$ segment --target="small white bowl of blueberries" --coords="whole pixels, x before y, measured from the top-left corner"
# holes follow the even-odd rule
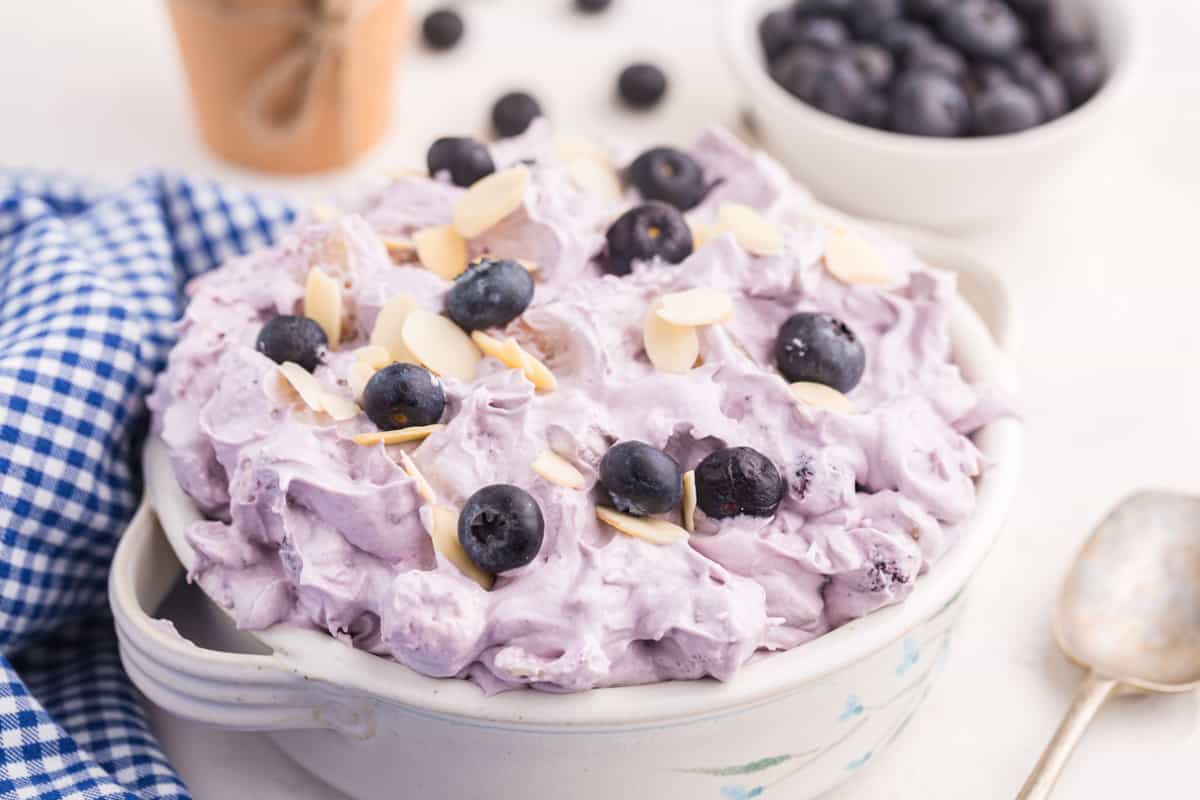
[[[1036,195],[1104,127],[1128,81],[1136,41],[1131,0],[730,0],[726,28],[728,56],[744,87],[749,118],[764,145],[827,202],[865,217],[958,230],[996,221],[1036,207]]]

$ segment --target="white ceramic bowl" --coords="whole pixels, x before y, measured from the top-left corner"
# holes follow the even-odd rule
[[[1119,100],[1126,92],[1138,49],[1132,0],[1064,0],[1087,8],[1111,72],[1103,88],[1083,106],[1052,122],[1017,134],[973,139],[948,139],[900,135],[853,124],[815,109],[793,97],[769,77],[757,34],[758,22],[766,12],[783,4],[784,0],[727,0],[723,28],[727,58],[743,89],[745,106],[752,112],[761,144],[825,202],[862,216],[944,229],[968,228],[1036,209],[1037,196],[1119,113]]]
[[[906,602],[877,612],[799,647],[749,664],[729,684],[706,680],[596,690],[570,695],[515,691],[488,698],[470,682],[426,677],[395,663],[348,647],[320,632],[280,626],[252,634],[257,645],[246,652],[201,649],[151,614],[194,556],[183,533],[201,514],[175,481],[163,443],[151,440],[144,451],[146,501],[118,548],[110,578],[110,596],[126,671],[148,698],[176,715],[228,728],[265,730],[300,764],[353,797],[520,800],[569,796],[574,800],[612,800],[630,797],[676,797],[691,800],[741,800],[761,796],[800,800],[813,797],[851,776],[900,732],[929,689],[948,646],[967,583],[996,538],[1016,490],[1021,439],[1018,421],[1003,418],[976,434],[976,443],[995,465],[978,481],[978,508],[950,553],[919,580]],[[968,377],[1013,387],[1013,373],[983,320],[1003,335],[1008,310],[1000,285],[969,256],[938,240],[922,239],[918,250],[929,262],[961,269],[964,294],[979,303],[980,314],[959,299],[951,325],[957,360]]]

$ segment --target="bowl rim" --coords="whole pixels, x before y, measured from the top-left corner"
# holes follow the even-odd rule
[[[771,113],[784,115],[794,124],[802,125],[850,147],[857,146],[877,150],[882,157],[916,157],[966,163],[981,158],[1018,155],[1074,136],[1085,126],[1092,124],[1126,93],[1131,82],[1139,38],[1138,17],[1130,9],[1128,0],[1086,0],[1092,11],[1107,16],[1103,28],[1116,32],[1119,43],[1100,41],[1110,72],[1095,95],[1078,107],[1051,121],[1017,133],[980,137],[927,137],[879,130],[845,120],[812,107],[791,95],[771,79],[762,60],[757,39],[758,13],[780,4],[781,0],[728,0],[722,26],[723,51],[730,67],[753,92],[756,99],[771,105]]]
[[[958,596],[993,545],[1014,498],[1019,481],[1022,423],[1008,416],[988,424],[975,435],[975,443],[992,464],[977,481],[977,506],[949,551],[919,580],[905,601],[879,610],[797,647],[742,666],[733,680],[724,683],[708,679],[601,688],[570,694],[530,691],[508,692],[488,697],[473,681],[428,677],[399,663],[351,648],[320,631],[282,626],[247,632],[275,653],[269,657],[281,669],[301,677],[310,687],[334,694],[366,695],[373,701],[405,707],[408,712],[479,727],[513,730],[548,729],[581,733],[666,727],[736,714],[800,691],[810,682],[855,663],[899,640],[911,629],[942,611]],[[205,518],[176,481],[164,442],[152,435],[143,451],[146,500],[154,507],[170,545],[181,563],[190,570],[195,556],[184,534],[191,522]],[[992,383],[1015,392],[1016,373],[977,313],[957,294],[951,313],[951,336],[957,362],[971,380]],[[181,638],[169,658],[185,660],[191,670],[208,658],[215,668],[237,660],[237,655],[203,650]],[[965,272],[989,272],[976,258],[941,239],[926,239],[936,243],[937,263],[956,253],[954,266]],[[141,639],[161,639],[148,615],[129,620]],[[247,664],[260,664],[264,656],[243,656]],[[921,238],[914,248],[921,254]]]

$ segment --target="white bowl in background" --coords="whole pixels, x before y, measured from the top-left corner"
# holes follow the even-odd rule
[[[1036,208],[1038,193],[1119,114],[1121,96],[1126,95],[1138,47],[1133,0],[1067,0],[1072,5],[1086,7],[1109,70],[1105,84],[1093,98],[1061,118],[1023,132],[1001,136],[958,139],[910,136],[874,129],[845,121],[803,103],[781,87],[769,76],[756,29],[766,12],[785,4],[785,0],[726,0],[723,34],[727,58],[741,86],[761,144],[825,202],[861,216],[943,229],[964,229],[1004,219]]]
[[[976,435],[975,442],[993,465],[978,481],[978,507],[948,554],[917,581],[910,597],[796,648],[749,663],[728,683],[704,680],[601,689],[566,695],[517,690],[488,698],[468,681],[429,678],[394,662],[346,646],[322,632],[285,626],[250,633],[251,647],[232,644],[224,651],[197,646],[152,614],[194,556],[184,532],[201,514],[175,480],[164,444],[152,438],[144,453],[146,500],[118,547],[108,584],[123,663],[132,680],[151,701],[179,716],[227,728],[263,730],[301,766],[353,797],[524,800],[568,796],[575,800],[611,800],[629,797],[677,797],[692,800],[735,800],[815,797],[851,776],[900,733],[931,687],[959,616],[967,584],[995,541],[1017,489],[1022,428],[1016,419],[993,421]],[[963,293],[978,309],[957,298],[951,324],[956,360],[968,378],[1014,388],[1014,372],[995,341],[1007,330],[1008,309],[1002,286],[991,272],[951,242],[918,235],[915,249],[929,262],[959,270]]]

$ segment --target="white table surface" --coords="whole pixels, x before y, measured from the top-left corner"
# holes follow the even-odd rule
[[[1019,222],[965,238],[1003,265],[1017,309],[1013,348],[1023,376],[1028,437],[1026,479],[1006,533],[974,583],[973,597],[947,671],[904,737],[852,782],[831,796],[837,800],[1006,798],[1012,796],[1052,730],[1080,674],[1056,653],[1048,627],[1057,583],[1093,522],[1122,494],[1144,484],[1200,491],[1200,235],[1200,4],[1190,0],[1140,0],[1148,41],[1140,84],[1122,120],[1081,160],[1063,186],[1028,198],[1036,212]],[[120,179],[144,167],[166,166],[314,200],[335,197],[378,168],[421,163],[426,144],[440,133],[482,131],[490,101],[508,87],[529,86],[572,133],[613,130],[666,141],[685,141],[710,120],[736,124],[737,95],[717,48],[715,14],[720,0],[616,0],[613,12],[591,19],[568,13],[568,0],[476,0],[464,2],[471,30],[463,46],[446,56],[418,52],[407,62],[393,135],[352,172],[307,179],[267,178],[231,168],[206,153],[193,128],[165,12],[158,0],[0,1],[0,162]],[[1103,711],[1059,786],[1061,799],[1196,797],[1200,792],[1200,725],[1196,695],[1120,700]],[[212,731],[153,711],[154,726],[198,800],[232,797],[326,800],[341,797],[293,766],[261,735]],[[644,55],[667,66],[673,86],[666,108],[640,118],[624,114],[611,103],[612,82],[619,66]]]

